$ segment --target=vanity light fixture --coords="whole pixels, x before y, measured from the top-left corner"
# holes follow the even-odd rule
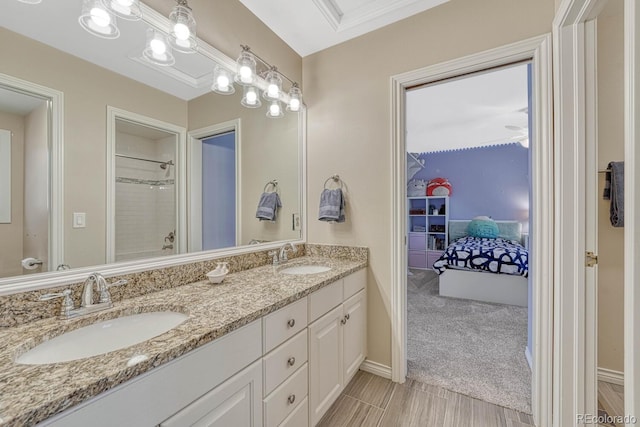
[[[120,18],[127,20],[134,21],[139,21],[142,17],[142,12],[140,6],[139,0],[102,0],[102,2],[106,8]]]
[[[266,115],[269,118],[280,118],[284,116],[284,115],[280,101],[276,100],[272,100],[269,105]]]
[[[225,95],[229,95],[234,93],[235,89],[232,83],[233,79],[230,71],[218,65],[214,68],[213,77],[213,83],[211,88],[214,92]]]
[[[80,25],[88,32],[96,36],[107,39],[113,39],[118,38],[120,34],[115,15],[106,8],[105,7],[101,0],[83,0],[81,15],[80,14],[79,21]]]
[[[236,69],[235,82],[244,86],[243,97],[241,101],[242,105],[248,108],[259,108],[261,104],[258,94],[259,93],[257,77],[264,79],[264,84],[260,84],[260,88],[265,90],[262,93],[262,97],[269,102],[269,109],[267,113],[267,117],[274,118],[283,117],[283,109],[281,103],[282,99],[287,100],[287,111],[294,112],[299,112],[302,107],[302,93],[297,82],[294,81],[282,73],[274,66],[270,64],[256,54],[252,52],[249,46],[241,45],[242,50],[236,62]],[[288,94],[284,93],[282,86],[284,78],[291,83]],[[258,70],[258,60],[260,64],[261,70]]]
[[[175,58],[172,53],[171,46],[167,43],[165,35],[160,31],[150,28],[147,31],[147,41],[146,46],[143,52],[143,58],[152,63],[161,66],[170,66],[175,64]]]
[[[272,66],[266,75],[265,79],[267,83],[267,87],[263,93],[263,98],[270,101],[279,99],[282,91],[282,80],[279,75],[275,66]]]
[[[19,1],[26,4],[38,4],[42,2],[42,0],[17,0]]]
[[[256,74],[256,61],[253,55],[250,51],[248,46],[242,46],[242,51],[236,62],[237,64],[237,72],[235,77],[235,81],[242,85],[250,85],[254,83]]]
[[[293,84],[289,92],[289,96],[290,98],[287,107],[286,106],[287,111],[296,112],[300,111],[302,100],[302,95],[297,83],[293,83]]]
[[[262,104],[259,97],[258,90],[253,86],[244,86],[244,92],[243,97],[241,101],[241,105],[248,108],[259,108]]]
[[[196,35],[196,22],[193,15],[192,10],[188,5],[187,0],[176,0],[177,2],[169,16],[171,28],[170,38],[170,42],[175,50],[185,53],[195,53],[197,48]]]

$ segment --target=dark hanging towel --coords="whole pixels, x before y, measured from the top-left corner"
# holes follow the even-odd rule
[[[610,218],[611,224],[615,227],[624,227],[624,162],[610,162],[608,165],[605,177],[605,186],[603,196],[604,200],[610,200]]]

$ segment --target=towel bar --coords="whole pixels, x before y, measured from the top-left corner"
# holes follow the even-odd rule
[[[330,176],[324,183],[324,188],[327,189],[327,183],[332,180],[336,183],[339,183],[341,190],[343,187],[343,182],[342,180],[338,174],[337,174]]]
[[[270,185],[274,187],[274,192],[277,192],[278,188],[278,183],[277,178],[266,183],[265,188],[264,186],[263,192],[267,192],[266,191]]]

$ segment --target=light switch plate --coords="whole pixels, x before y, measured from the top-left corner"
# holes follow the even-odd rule
[[[73,228],[85,228],[86,226],[86,213],[82,212],[81,213],[75,212],[73,214]]]
[[[293,216],[293,230],[296,231],[300,230],[301,228],[301,222],[300,215],[296,213],[295,213],[291,216]]]

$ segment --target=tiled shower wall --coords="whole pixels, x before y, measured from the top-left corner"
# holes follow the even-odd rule
[[[124,158],[116,158],[116,256],[115,260],[120,261],[151,257],[176,253],[177,239],[173,241],[173,249],[161,249],[171,243],[164,238],[176,230],[176,204],[175,167],[171,166],[167,169],[160,169],[160,164]],[[118,133],[117,153],[132,156],[161,161],[175,160],[175,137],[154,140],[126,134]]]

